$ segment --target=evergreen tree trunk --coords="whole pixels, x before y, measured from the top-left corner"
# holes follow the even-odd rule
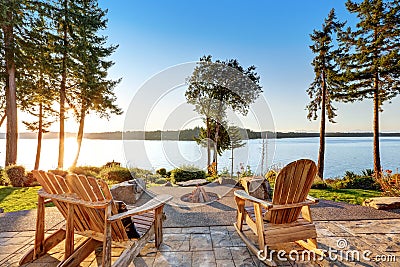
[[[379,144],[379,107],[380,103],[379,98],[379,93],[378,74],[375,74],[374,85],[374,97],[373,101],[374,105],[374,109],[373,130],[373,140],[374,152],[373,150],[374,156],[374,172],[375,178],[376,178],[380,177],[381,171],[380,153]]]
[[[43,105],[41,102],[39,105],[39,120],[38,131],[37,144],[37,148],[35,161],[34,170],[38,170],[39,168],[40,158],[41,152],[41,148],[43,132]]]
[[[219,127],[220,129],[219,123],[217,123],[215,133],[215,152],[214,150],[215,156],[214,154],[215,168],[216,174],[218,174],[218,149],[219,133]]]
[[[320,133],[320,142],[318,160],[318,176],[322,179],[323,179],[324,167],[325,145],[325,138],[326,118],[326,89],[327,91],[326,85],[325,72],[323,71],[321,75],[322,75],[322,93],[321,112]]]
[[[13,25],[8,24],[3,28],[4,36],[5,54],[7,78],[6,81],[6,108],[7,120],[6,143],[6,151],[5,166],[16,164],[17,158],[18,127],[17,126],[17,114],[16,91],[16,71],[14,49],[14,29]],[[8,10],[6,16],[11,24],[12,19],[13,21],[12,11]]]
[[[85,118],[85,114],[86,114],[85,110],[82,110],[81,113],[80,117],[79,126],[77,137],[77,145],[78,143],[77,151],[76,155],[71,167],[72,168],[76,167],[80,152],[83,138],[84,126]]]
[[[66,77],[66,69],[65,71],[63,70],[62,79],[60,89],[60,115],[59,113],[60,122],[59,127],[60,125],[59,132],[59,146],[58,165],[58,169],[63,169],[64,157],[64,151],[65,131],[65,97]],[[65,60],[63,60],[63,69],[65,64]]]
[[[66,13],[64,18],[63,33],[63,43],[64,49],[62,59],[62,75],[61,73],[62,78],[60,88],[60,110],[59,119],[60,117],[59,142],[58,169],[63,169],[64,159],[64,153],[65,131],[65,112],[66,90],[67,68],[67,53],[68,39],[67,41],[68,36],[66,20],[67,20],[67,15]],[[67,14],[68,6],[68,0],[64,0],[63,5],[64,3],[64,9]]]
[[[207,164],[208,174],[210,174],[209,168],[211,164],[211,148],[210,137],[211,133],[210,124],[210,120],[207,116],[206,120],[207,136]]]
[[[231,178],[233,178],[234,161],[234,150],[233,145],[232,143],[231,154]]]

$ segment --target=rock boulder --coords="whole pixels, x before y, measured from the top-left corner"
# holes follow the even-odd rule
[[[373,198],[370,198],[365,200],[362,204],[363,206],[367,206],[372,207],[379,210],[383,210],[398,209],[400,208],[400,197],[377,197]]]
[[[112,195],[115,200],[123,201],[127,204],[134,204],[140,197],[145,189],[145,183],[143,179],[137,178],[132,180],[131,180],[120,183],[112,186],[110,190]]]

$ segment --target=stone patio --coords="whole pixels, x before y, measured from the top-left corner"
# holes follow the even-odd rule
[[[256,256],[250,252],[237,234],[232,224],[235,220],[236,212],[232,187],[209,184],[205,190],[219,194],[220,199],[212,203],[190,205],[181,201],[180,197],[194,188],[155,188],[153,193],[166,193],[162,190],[166,190],[175,198],[164,208],[167,218],[164,222],[164,241],[157,251],[152,242],[148,243],[135,260],[134,265],[139,267],[152,266],[265,266]],[[294,244],[286,244],[280,247],[271,247],[275,251],[273,258],[279,266],[400,266],[400,216],[399,211],[391,212],[377,210],[367,207],[329,201],[322,201],[317,205],[312,207],[312,212],[317,228],[319,248],[329,251],[326,258],[321,260],[310,261],[301,257],[301,248]],[[33,244],[35,230],[36,210],[0,214],[0,266],[18,266],[18,261]],[[33,267],[56,266],[62,260],[64,243],[60,243],[44,257],[26,266]],[[63,219],[55,207],[46,208],[46,229],[48,234],[57,229],[63,224]],[[101,262],[101,248],[88,257],[80,266],[98,266]],[[359,259],[346,259],[346,255],[352,256],[357,250],[360,255]],[[122,251],[115,249],[112,253],[115,260]],[[300,256],[296,259],[294,254],[287,254],[293,250],[299,251]],[[256,243],[256,238],[249,230],[245,232]],[[76,241],[77,245],[84,240],[77,235]],[[139,202],[151,197],[144,194]],[[367,252],[367,258],[361,256],[363,252]]]
[[[273,257],[278,266],[400,266],[400,219],[387,219],[383,220],[337,221],[316,221],[319,247],[327,251],[331,250],[331,260],[328,256],[322,260],[311,261],[302,259],[294,260],[287,255],[280,254],[280,260],[276,252]],[[266,266],[250,252],[235,231],[233,226],[206,226],[208,227],[164,228],[164,241],[157,251],[152,242],[148,243],[135,260],[133,265],[138,267],[147,266],[233,266]],[[34,231],[24,231],[20,232],[0,232],[0,266],[18,266],[18,261],[27,250],[32,246],[34,238]],[[35,262],[24,266],[30,267],[43,266],[56,266],[62,258],[63,242],[46,256]],[[101,261],[101,250],[98,250],[86,259],[81,266],[97,266]],[[274,251],[284,250],[288,253],[292,250],[298,250],[301,256],[301,249],[295,244],[287,244],[280,247],[271,247]],[[348,251],[359,251],[360,259],[355,258],[346,260],[345,255],[354,255]],[[384,257],[392,262],[380,262],[376,257]],[[114,259],[122,252],[114,249],[113,253]],[[367,255],[370,260],[362,257],[363,253],[370,251]],[[77,238],[76,243],[82,242],[84,238]],[[47,233],[51,233],[54,229],[50,229]],[[247,234],[251,235],[248,230]]]

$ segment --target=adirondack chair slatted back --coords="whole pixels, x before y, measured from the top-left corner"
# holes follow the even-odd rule
[[[34,176],[48,194],[69,195],[74,195],[85,201],[94,202],[106,200],[112,200],[112,196],[107,184],[103,181],[90,177],[74,175],[69,175],[65,178],[51,173],[47,173],[43,171],[33,171]],[[103,235],[105,224],[105,217],[104,210],[95,209],[79,205],[74,206],[74,211],[77,216],[74,216],[74,226],[75,230],[80,232],[91,231],[97,232]],[[124,241],[129,240],[124,227],[121,221],[112,222],[112,240],[117,241]],[[68,204],[54,200],[52,201],[62,214],[64,218],[67,218],[68,208]],[[113,201],[111,204],[112,215],[119,213]]]
[[[61,195],[70,193],[68,186],[63,178],[55,175],[51,173],[47,173],[43,171],[33,171],[33,173],[38,182],[40,183],[45,191],[50,194],[59,194]],[[68,208],[68,204],[54,200],[52,201],[62,214],[64,218],[67,218]],[[83,221],[76,218],[75,217],[74,222],[75,227],[78,231],[82,231],[89,226],[88,225],[87,221]],[[80,217],[84,217],[85,215],[83,211],[77,206],[76,212]]]
[[[280,171],[276,180],[272,203],[276,205],[281,204],[291,204],[305,201],[310,190],[315,177],[316,176],[317,168],[315,164],[312,160],[302,159],[291,163],[286,166]],[[293,222],[297,220],[301,211],[301,208],[288,208],[290,209],[275,210],[271,211],[270,218],[270,223],[280,224]]]
[[[72,193],[74,193],[83,200],[88,201],[94,202],[104,200],[112,200],[112,196],[109,190],[107,185],[102,181],[106,185],[99,185],[95,178],[88,177],[81,175],[72,174],[66,176],[66,181]],[[93,230],[100,233],[104,233],[105,220],[105,216],[104,211],[101,210],[87,209],[90,220],[92,224],[92,228],[87,230]],[[117,221],[112,224],[112,237],[114,241],[121,241],[128,240],[124,227],[121,221]],[[112,212],[111,210],[112,215],[119,213],[113,201],[111,204]]]

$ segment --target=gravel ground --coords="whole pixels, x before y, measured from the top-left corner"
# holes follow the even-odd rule
[[[147,194],[143,194],[138,204],[145,202],[150,198],[149,194],[169,194],[175,197],[165,207],[165,211],[167,218],[164,223],[164,227],[188,227],[203,226],[226,225],[232,225],[236,217],[236,205],[234,201],[233,194],[235,188],[231,185],[220,185],[212,183],[205,186],[206,192],[212,192],[219,195],[220,199],[214,202],[203,204],[194,204],[181,201],[180,197],[193,191],[196,187],[155,187]],[[400,218],[400,210],[382,211],[367,207],[338,202],[321,200],[319,204],[312,206],[312,215],[314,220],[329,221],[355,220],[372,219],[387,219]],[[0,232],[13,231],[34,231],[36,222],[36,210],[31,210],[0,214]],[[63,219],[55,207],[46,208],[46,230],[60,223]]]

